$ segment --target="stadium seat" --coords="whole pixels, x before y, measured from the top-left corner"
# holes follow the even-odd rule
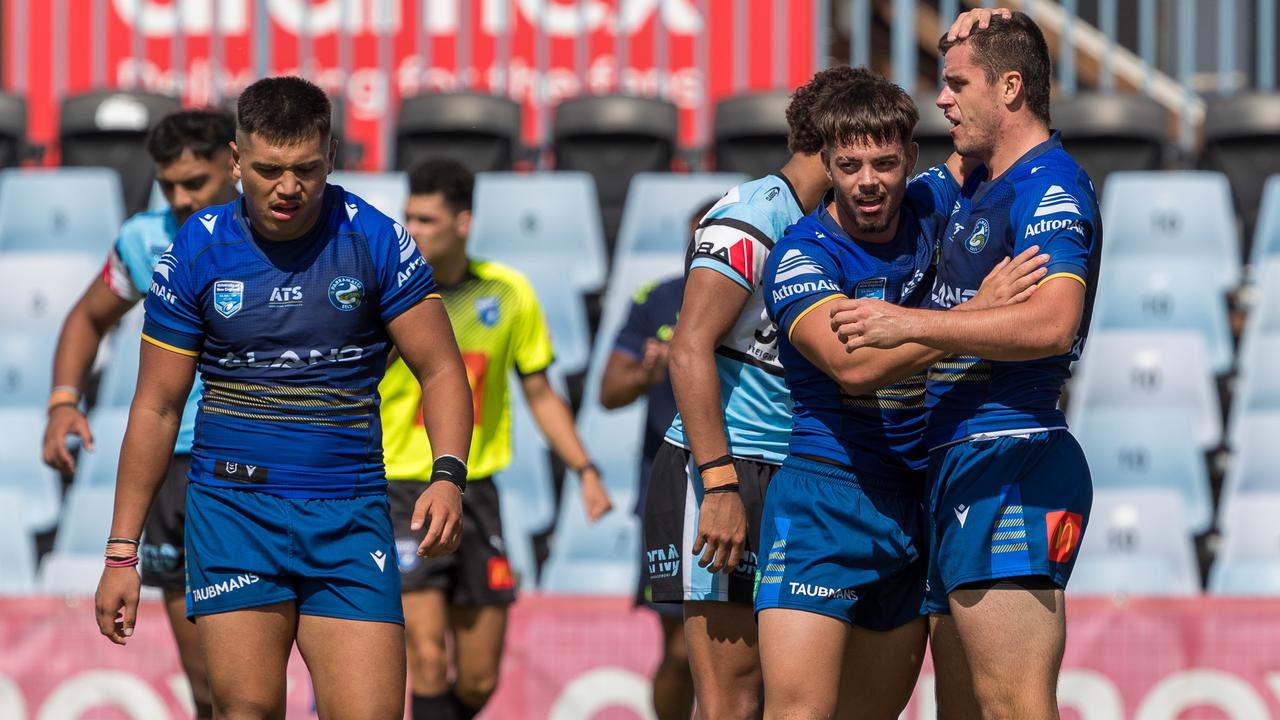
[[[360,197],[383,213],[397,222],[403,223],[405,209],[409,193],[407,176],[402,172],[375,173],[348,171],[335,171],[329,175],[328,183],[338,185]]]
[[[551,473],[549,448],[530,411],[518,382],[513,382],[509,398],[511,413],[512,460],[508,468],[498,473],[494,480],[502,492],[504,504],[519,508],[523,526],[533,533],[550,528],[555,518],[554,486]]]
[[[1209,478],[1204,455],[1196,444],[1193,415],[1185,410],[1160,409],[1156,410],[1105,408],[1093,412],[1075,433],[1087,457],[1094,487],[1098,489],[1119,489],[1145,487],[1172,488],[1181,494],[1190,529],[1197,534],[1207,531],[1212,524],[1213,510]]]
[[[92,452],[82,449],[79,455],[75,483],[79,486],[114,488],[116,480],[120,453],[128,421],[129,407],[103,407],[99,406],[94,409],[88,419],[93,437],[95,450]]]
[[[27,105],[24,98],[6,93],[0,93],[0,169],[18,165],[28,153],[26,138]]]
[[[1195,436],[1198,447],[1208,450],[1215,447],[1222,441],[1222,421],[1217,389],[1211,374],[1202,337],[1198,333],[1182,332],[1100,332],[1091,334],[1071,385],[1070,426],[1081,430],[1086,426],[1092,413],[1107,408],[1115,409],[1186,410],[1195,418]]]
[[[790,101],[790,93],[782,91],[745,94],[719,100],[715,108],[713,145],[715,169],[723,173],[741,173],[753,178],[776,172],[792,157],[787,144],[789,129],[785,112]]]
[[[0,326],[11,329],[24,329],[34,332],[57,333],[68,312],[100,269],[103,257],[80,253],[14,251],[0,254],[0,270],[6,279],[6,301],[0,305]]]
[[[407,171],[419,161],[436,158],[454,158],[474,172],[509,170],[520,153],[521,107],[508,98],[470,92],[430,93],[402,99],[396,131],[395,169]]]
[[[1258,207],[1267,177],[1280,172],[1280,95],[1272,93],[1241,93],[1232,96],[1209,99],[1203,125],[1203,147],[1199,163],[1201,168],[1224,173],[1229,178],[1234,200],[1234,207],[1241,218],[1246,241],[1251,238],[1258,219]]]
[[[34,593],[36,585],[36,549],[30,529],[23,523],[5,522],[0,524],[0,545],[6,548],[4,572],[0,574],[0,596],[24,595]],[[26,500],[24,495],[15,489],[5,486],[0,486],[0,508],[5,508],[10,515],[22,516]]]
[[[1164,167],[1168,150],[1168,113],[1160,104],[1144,95],[1112,92],[1087,92],[1060,98],[1052,104],[1051,114],[1055,127],[1061,131],[1064,147],[1087,172],[1099,195],[1103,194],[1106,179],[1115,171],[1141,171],[1158,170]]]
[[[1249,412],[1241,417],[1241,426],[1235,436],[1236,444],[1231,463],[1226,473],[1219,510],[1224,512],[1242,496],[1260,493],[1280,493],[1280,437],[1280,410]]]
[[[56,328],[45,328],[38,331],[10,329],[6,326],[0,329],[0,348],[4,348],[4,354],[0,358],[0,406],[16,406],[43,407],[51,387],[53,356],[57,341]]]
[[[1110,259],[1100,277],[1092,328],[1098,330],[1131,331],[1135,330],[1174,331],[1186,330],[1200,333],[1206,342],[1211,370],[1218,375],[1227,373],[1232,367],[1233,346],[1225,296],[1215,288],[1203,282],[1202,262],[1177,258],[1158,262],[1128,255]]]
[[[552,144],[557,170],[585,170],[594,178],[598,192],[605,236],[610,243],[616,238],[629,181],[638,172],[670,170],[676,149],[678,125],[678,113],[675,104],[660,99],[613,95],[577,97],[560,103],[555,110]]]
[[[594,524],[587,520],[575,478],[569,478],[564,485],[560,511],[550,557],[544,569],[542,587],[545,592],[555,594],[627,595],[634,593],[638,575],[638,560],[640,549],[640,531],[638,519],[630,510],[634,503],[634,492],[623,492],[611,485],[609,489],[614,508]]]
[[[1210,571],[1209,591],[1215,595],[1234,596],[1280,596],[1280,523],[1275,522],[1280,516],[1280,493],[1259,493],[1249,497],[1249,502],[1233,504],[1220,524],[1223,530],[1222,540]]]
[[[82,251],[104,258],[124,218],[120,197],[120,180],[115,171],[107,168],[68,168],[31,170],[11,168],[0,171],[0,250]]]
[[[921,172],[935,165],[943,163],[954,151],[954,144],[950,134],[951,124],[945,117],[944,111],[937,106],[935,101],[939,94],[935,93],[930,95],[918,95],[914,99],[919,115],[919,121],[913,133],[913,139],[920,148],[915,171]]]
[[[103,571],[102,546],[104,538],[99,538],[98,547],[94,553],[64,553],[56,550],[48,554],[41,563],[37,578],[37,587],[40,592],[46,594],[86,597],[92,597],[95,593]],[[142,596],[147,596],[145,587]]]
[[[140,353],[141,334],[144,318],[143,306],[139,304],[131,311],[125,315],[104,344],[108,349],[96,398],[97,407],[127,407],[131,404],[137,382]]]
[[[1188,171],[1174,172],[1126,172],[1114,172],[1109,178],[1101,203],[1106,239],[1104,246],[1104,267],[1108,259],[1124,256],[1143,258],[1156,262],[1166,259],[1182,258],[1199,262],[1204,269],[1204,281],[1225,291],[1239,284],[1241,259],[1238,233],[1227,177],[1221,173]]]
[[[115,486],[94,486],[73,484],[68,492],[62,512],[54,542],[54,550],[62,554],[95,555],[101,558],[105,540],[109,535],[114,504]]]
[[[1192,538],[1186,525],[1181,495],[1174,490],[1163,488],[1099,489],[1094,494],[1092,510],[1068,588],[1074,595],[1093,594],[1121,595],[1194,596],[1200,591],[1199,573]]]
[[[1256,275],[1261,267],[1270,260],[1280,258],[1280,173],[1267,178],[1260,202],[1255,228],[1252,234],[1252,241],[1248,259],[1252,271]]]
[[[505,256],[496,254],[482,255],[475,253],[476,257],[501,257],[503,263],[520,271],[529,281],[535,293],[550,333],[557,370],[570,375],[583,370],[587,364],[590,352],[590,331],[585,304],[580,291],[565,281],[564,261],[527,254]]]
[[[470,254],[521,267],[523,257],[556,261],[561,265],[560,280],[583,292],[597,290],[604,285],[607,272],[606,249],[597,208],[595,184],[590,175],[584,172],[547,172],[528,174],[494,172],[477,175],[474,196],[474,210],[469,245]]]
[[[62,166],[99,166],[113,168],[120,174],[123,204],[129,215],[146,210],[154,177],[154,162],[146,150],[147,133],[166,115],[182,109],[178,98],[141,92],[94,91],[68,97],[62,101],[59,131]]]
[[[14,491],[24,499],[21,508],[9,512],[8,517],[21,518],[20,525],[30,532],[44,532],[52,529],[57,521],[61,500],[61,480],[57,473],[44,465],[42,461],[43,436],[46,420],[44,406],[30,408],[0,408],[0,489]]]
[[[720,198],[730,189],[746,180],[748,176],[738,173],[721,172],[696,174],[656,173],[640,173],[634,177],[628,192],[614,255],[613,268],[619,268],[633,256],[653,252],[673,252],[683,254],[690,242],[689,223],[693,213],[707,202]]]

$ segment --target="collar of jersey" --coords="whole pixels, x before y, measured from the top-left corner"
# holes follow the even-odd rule
[[[850,235],[826,209],[834,200],[835,189],[828,189],[818,207],[811,213],[826,231],[845,243],[855,246],[874,257],[883,258],[893,257],[899,253],[899,245],[902,244],[904,227],[914,220],[914,212],[904,196],[900,207],[898,228],[893,239],[887,243],[875,243],[858,240]]]
[[[970,190],[974,203],[978,202],[989,192],[1019,167],[1034,161],[1048,152],[1062,147],[1060,132],[1051,128],[1049,139],[1033,147],[1017,160],[1000,177],[990,180],[986,180],[987,167],[983,164],[966,179],[963,190]]]
[[[334,225],[334,217],[336,192],[334,186],[326,184],[322,200],[323,206],[315,225],[302,236],[287,243],[304,243],[307,248],[313,248],[317,245],[316,241],[330,226]],[[234,202],[234,218],[249,246],[258,257],[273,267],[277,266],[277,262],[267,255],[260,243],[271,242],[256,235],[244,211],[247,200],[243,195]],[[312,253],[303,251],[304,256],[310,258]]]

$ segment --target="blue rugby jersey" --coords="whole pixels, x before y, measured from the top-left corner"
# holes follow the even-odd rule
[[[742,286],[751,294],[731,331],[719,340],[715,354],[727,438],[732,456],[779,464],[786,454],[791,422],[791,404],[778,356],[777,328],[766,312],[762,293],[763,269],[772,248],[788,227],[805,215],[791,183],[778,173],[744,183],[731,189],[702,219],[693,241],[689,270],[706,268],[719,272]],[[688,448],[681,416],[677,414],[665,437],[669,442]]]
[[[833,298],[874,298],[901,305],[915,306],[923,303],[935,263],[937,242],[959,188],[944,166],[928,169],[910,183],[900,214],[897,234],[890,243],[866,243],[850,236],[827,210],[835,195],[829,192],[820,207],[792,227],[775,249],[765,269],[765,305],[780,329],[779,350],[794,405],[794,416],[789,453],[824,459],[862,473],[891,477],[922,471],[928,462],[923,440],[925,424],[925,379],[924,372],[866,395],[852,396],[802,354],[789,340],[798,321]]]
[[[1025,362],[1000,362],[956,355],[934,365],[927,376],[929,416],[926,439],[930,448],[978,436],[1005,434],[1066,427],[1065,417],[1057,407],[1062,386],[1070,374],[1070,363],[1079,358],[1089,328],[1102,245],[1101,216],[1090,178],[1062,148],[1059,134],[1055,131],[1048,140],[1029,151],[1000,177],[988,181],[983,167],[966,180],[941,245],[939,267],[930,300],[934,308],[949,308],[974,296],[987,273],[1005,256],[1014,256],[1034,244],[1050,255],[1045,281],[1060,277],[1072,278],[1086,287],[1085,308],[1074,344],[1068,354]]]
[[[173,247],[158,263],[145,305],[144,341],[197,358],[204,385],[192,454],[190,481],[220,487],[236,487],[293,497],[339,497],[379,492],[385,488],[377,384],[383,374],[390,344],[385,324],[429,295],[436,288],[431,271],[406,231],[363,200],[337,186],[327,186],[320,219],[306,236],[286,243],[255,239],[245,215],[244,198],[200,212],[183,225]]]

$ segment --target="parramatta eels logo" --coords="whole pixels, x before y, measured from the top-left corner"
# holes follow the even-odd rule
[[[342,311],[350,311],[355,309],[362,303],[364,292],[364,286],[360,280],[347,276],[339,276],[332,281],[328,290],[328,296],[334,307]]]
[[[987,244],[988,238],[990,232],[989,225],[986,219],[982,218],[976,223],[974,231],[966,242],[965,247],[971,253],[976,254],[981,252]]]
[[[214,305],[217,312],[225,318],[229,318],[236,314],[243,306],[243,299],[244,283],[240,281],[227,281],[223,280],[214,282]]]

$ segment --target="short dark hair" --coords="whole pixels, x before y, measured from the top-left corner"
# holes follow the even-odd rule
[[[209,160],[220,150],[229,150],[229,143],[235,139],[235,120],[228,111],[211,108],[178,111],[164,116],[150,132],[147,139],[147,151],[158,165],[165,165],[177,159],[188,149],[196,157]]]
[[[823,97],[845,83],[869,73],[865,68],[855,68],[845,65],[838,65],[818,72],[804,85],[796,89],[787,107],[786,116],[789,128],[788,147],[792,153],[817,154],[823,147],[822,139],[818,134],[813,121],[813,110]]]
[[[1046,41],[1038,25],[1025,13],[1015,12],[1008,18],[994,16],[986,29],[974,28],[966,40],[949,41],[945,34],[939,39],[938,48],[943,55],[951,48],[962,43],[969,43],[975,63],[982,67],[988,84],[995,83],[1003,73],[1014,71],[1021,74],[1028,110],[1046,125],[1050,124],[1050,103],[1051,61]]]
[[[465,166],[456,160],[448,158],[428,158],[417,163],[409,170],[409,186],[411,195],[427,195],[439,193],[454,213],[471,210],[474,185],[474,174]]]
[[[900,142],[905,146],[910,144],[919,116],[915,103],[901,87],[874,73],[867,73],[841,86],[839,92],[827,93],[813,109],[813,123],[826,149],[855,142],[880,143]]]
[[[327,142],[331,129],[331,103],[327,95],[315,84],[297,76],[281,76],[261,79],[248,86],[240,95],[237,104],[238,130],[247,134],[255,134],[272,143],[293,144],[307,141],[317,133]]]

